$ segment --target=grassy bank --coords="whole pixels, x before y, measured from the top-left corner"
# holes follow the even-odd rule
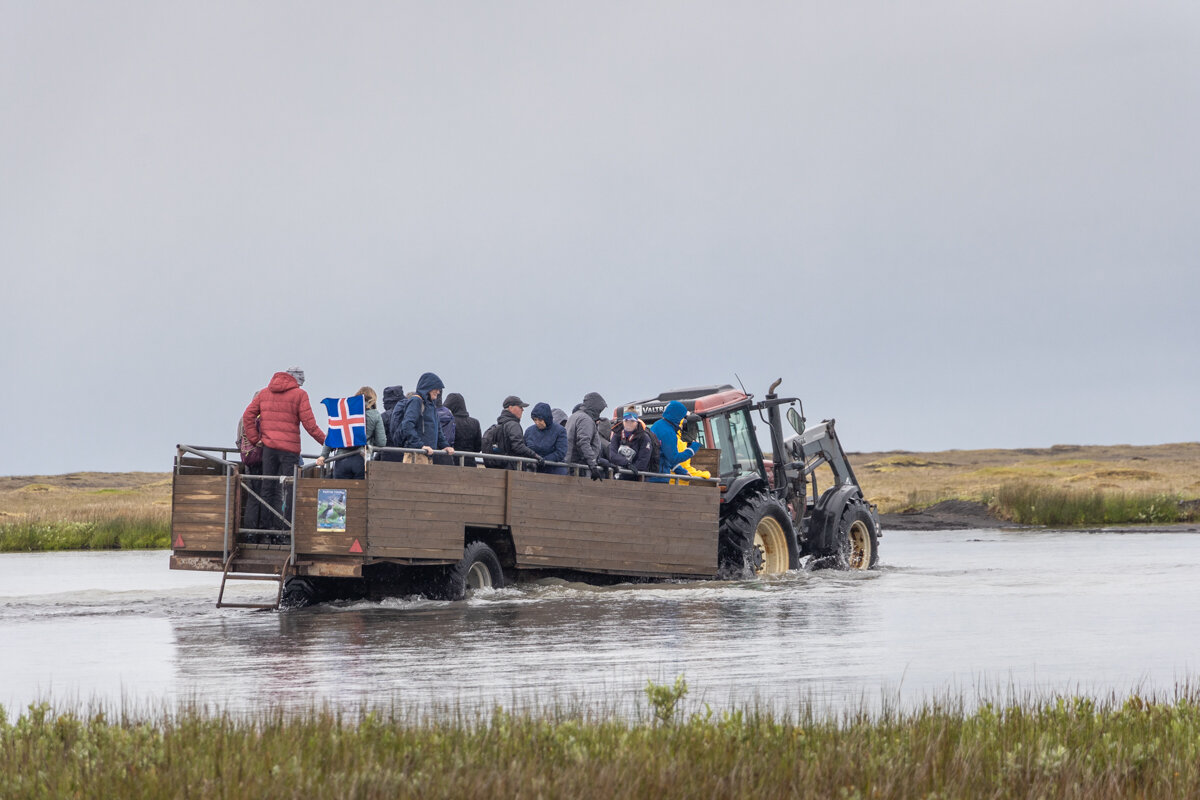
[[[1068,697],[968,711],[934,703],[914,712],[823,718],[808,712],[789,720],[750,710],[720,713],[664,714],[660,705],[640,723],[575,715],[493,713],[487,717],[424,722],[397,712],[360,714],[262,712],[252,719],[194,710],[143,716],[70,713],[35,705],[15,720],[0,720],[0,796],[8,798],[77,797],[306,797],[404,798],[513,796],[591,798],[635,797],[1012,798],[1041,797],[1096,798],[1193,797],[1200,795],[1200,697],[1190,694],[1168,702],[1148,702],[1136,697],[1118,704]]]
[[[1200,442],[1152,446],[1080,446],[1060,445],[1044,449],[951,451],[927,453],[895,452],[850,454],[851,462],[868,498],[887,513],[921,510],[947,499],[986,503],[996,516],[1028,524],[1061,525],[1137,524],[1200,521]]]
[[[0,552],[23,552],[116,549],[167,549],[170,544],[169,521],[153,517],[122,517],[86,521],[59,521],[51,522],[28,520],[0,525]]]
[[[170,475],[158,473],[73,473],[67,475],[0,478],[0,552],[18,552],[93,549],[156,549],[169,547]]]
[[[1068,489],[1024,483],[1002,485],[988,504],[999,517],[1023,524],[1061,527],[1122,524],[1166,524],[1179,522],[1196,521],[1200,509],[1187,503],[1181,495],[1137,492]]]

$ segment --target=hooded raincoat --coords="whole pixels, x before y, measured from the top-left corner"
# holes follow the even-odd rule
[[[437,415],[437,404],[430,396],[431,391],[444,389],[444,383],[435,373],[428,372],[421,375],[415,393],[420,399],[414,399],[403,406],[404,412],[399,425],[401,441],[398,446],[409,448],[419,448],[428,446],[436,450],[443,449],[449,445],[444,436]]]
[[[452,393],[446,396],[444,404],[454,415],[455,427],[455,434],[452,446],[456,451],[479,452],[482,446],[482,435],[480,423],[468,414],[463,396],[458,393]],[[472,467],[476,466],[476,458],[467,458],[464,462],[465,466]]]
[[[548,461],[564,461],[567,448],[567,438],[565,429],[553,419],[553,413],[548,403],[536,403],[530,413],[530,418],[546,420],[546,429],[540,430],[535,423],[525,430],[525,441],[528,446]],[[567,475],[567,468],[544,465],[538,468],[539,473]]]
[[[243,426],[253,445],[258,443],[255,419],[261,416],[261,440],[266,447],[299,455],[301,448],[299,429],[300,424],[320,444],[324,444],[326,434],[316,423],[307,392],[301,389],[295,377],[286,372],[276,372],[264,391],[260,391],[243,412]]]
[[[566,461],[570,463],[586,464],[592,467],[597,466],[597,460],[603,453],[603,443],[597,427],[597,423],[606,406],[606,402],[602,396],[594,391],[584,395],[583,401],[569,418],[566,425],[567,443]]]

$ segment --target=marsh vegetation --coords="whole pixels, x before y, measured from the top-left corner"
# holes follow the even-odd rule
[[[1200,697],[1184,687],[1169,699],[1130,698],[1106,702],[1065,696],[983,704],[969,711],[960,700],[933,701],[915,710],[826,716],[804,707],[788,718],[750,708],[720,712],[685,704],[686,683],[648,687],[645,711],[636,721],[579,709],[525,713],[493,709],[490,713],[419,716],[402,712],[314,710],[297,714],[271,709],[247,716],[194,706],[153,713],[54,710],[48,703],[33,704],[15,719],[0,718],[0,796],[15,798],[90,796],[134,798],[241,796],[395,798],[546,796],[582,798],[645,797],[1024,798],[1028,797],[1105,798],[1193,797],[1200,793]]]

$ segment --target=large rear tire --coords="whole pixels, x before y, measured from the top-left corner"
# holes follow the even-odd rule
[[[718,552],[719,572],[724,577],[732,577],[780,574],[799,566],[799,554],[797,540],[791,519],[785,506],[776,498],[768,494],[758,493],[739,500],[736,507],[728,512],[721,523]]]
[[[463,558],[456,564],[449,568],[444,577],[437,593],[441,599],[460,600],[466,597],[469,592],[488,589],[496,589],[504,587],[504,573],[498,556],[490,546],[481,541],[472,541],[465,546]]]

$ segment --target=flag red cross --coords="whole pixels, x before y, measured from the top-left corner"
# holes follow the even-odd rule
[[[347,398],[340,398],[338,404],[338,416],[330,419],[329,424],[331,429],[335,428],[341,431],[344,445],[348,447],[353,444],[353,425],[365,426],[366,420],[364,415],[350,415]]]

